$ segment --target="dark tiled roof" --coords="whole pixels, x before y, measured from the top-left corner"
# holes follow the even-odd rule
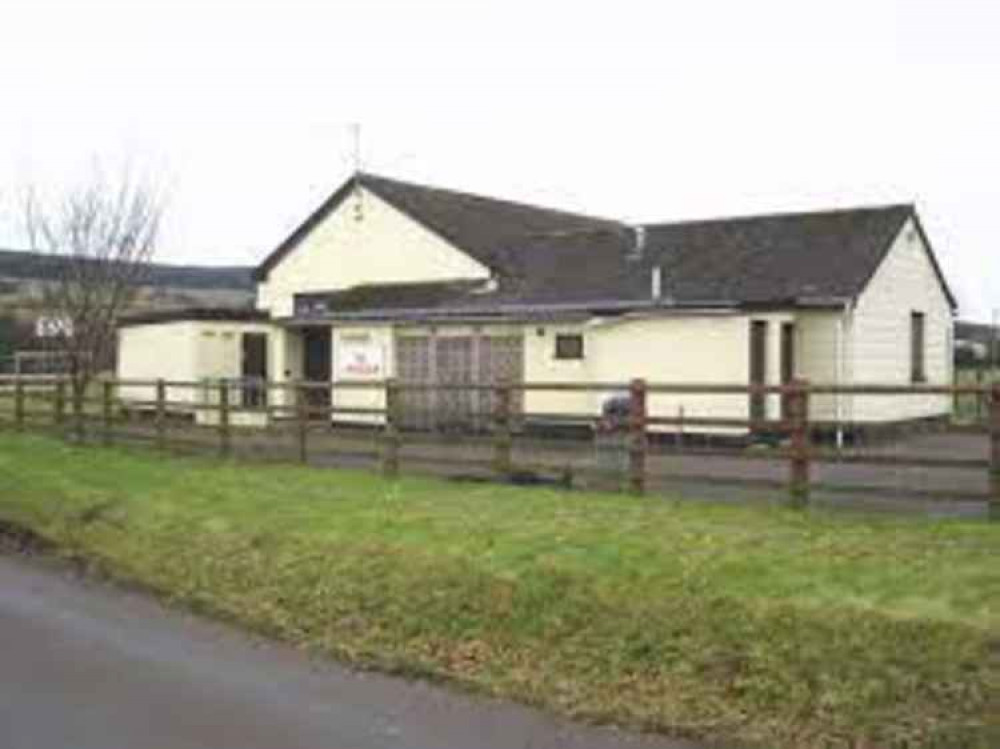
[[[189,307],[189,308],[152,311],[132,314],[123,316],[118,322],[118,327],[124,327],[156,323],[194,321],[239,322],[265,322],[270,318],[265,312],[252,308],[212,307]]]
[[[296,315],[322,315],[353,312],[372,309],[386,310],[403,309],[431,309],[443,305],[456,303],[462,299],[473,295],[476,290],[484,287],[484,281],[456,281],[447,282],[367,284],[336,291],[296,294],[295,299]]]
[[[619,222],[403,182],[361,173],[343,185],[256,270],[259,280],[317,224],[339,205],[357,184],[363,186],[494,271],[499,285],[496,292],[471,297],[464,291],[452,299],[435,298],[433,306],[461,305],[480,309],[486,306],[625,303],[650,300],[652,267],[662,267],[664,297],[678,304],[746,305],[832,303],[859,296],[906,221],[912,217],[921,233],[920,223],[911,204],[841,210],[644,225],[645,243],[641,257],[635,257],[636,229]],[[931,261],[953,306],[954,300],[931,252]],[[385,293],[378,293],[378,303],[386,302]]]
[[[809,298],[853,298],[862,291],[908,218],[915,214],[911,205],[895,205],[883,207],[728,219],[649,226],[647,230],[651,261],[664,267],[666,292],[681,299],[691,297],[735,300],[744,303],[762,303]]]

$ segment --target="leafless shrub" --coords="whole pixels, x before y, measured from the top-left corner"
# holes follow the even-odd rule
[[[53,199],[43,199],[35,188],[26,191],[23,206],[24,229],[31,249],[51,257],[52,275],[43,288],[44,319],[40,322],[41,334],[48,348],[60,355],[75,391],[82,393],[95,376],[114,363],[117,320],[131,303],[138,289],[146,280],[155,250],[162,213],[162,198],[149,181],[135,181],[126,169],[117,180],[108,181],[96,167],[88,180],[76,187],[66,189]]]

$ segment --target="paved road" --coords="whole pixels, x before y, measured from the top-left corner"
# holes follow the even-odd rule
[[[426,684],[359,673],[245,636],[220,625],[166,610],[148,598],[71,578],[69,573],[0,554],[0,746],[4,749],[481,749],[620,749],[692,749],[690,745],[569,724],[518,706],[461,696]]]

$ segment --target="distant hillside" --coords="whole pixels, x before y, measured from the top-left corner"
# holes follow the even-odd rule
[[[251,278],[252,268],[241,266],[206,266],[151,264],[147,285],[158,287],[170,287],[180,289],[217,289],[240,290],[250,293],[254,290]],[[26,251],[0,250],[0,278],[46,281],[56,277],[62,259],[57,256]]]

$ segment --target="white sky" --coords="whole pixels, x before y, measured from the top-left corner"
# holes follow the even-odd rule
[[[22,245],[13,227],[13,197],[24,184],[59,185],[97,158],[106,164],[125,158],[154,171],[171,192],[160,261],[255,264],[351,171],[350,121],[363,122],[365,168],[378,173],[629,220],[665,220],[915,200],[966,316],[984,319],[1000,304],[1000,249],[995,216],[1000,204],[1000,2],[904,0],[613,2],[523,0],[434,2],[375,0],[359,2],[258,1],[72,2],[4,0],[0,5],[0,212],[0,247]]]

